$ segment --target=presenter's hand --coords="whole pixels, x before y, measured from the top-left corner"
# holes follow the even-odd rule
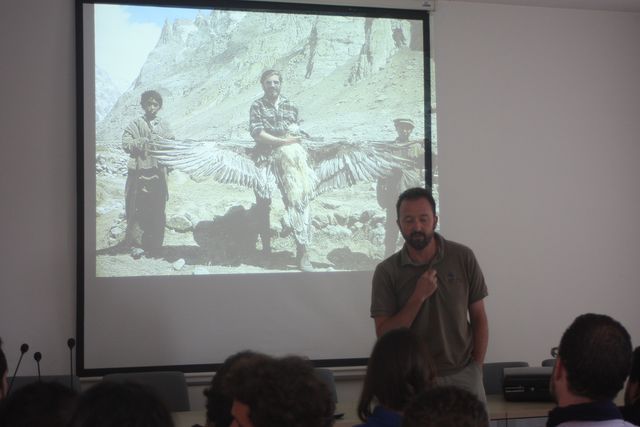
[[[415,292],[421,297],[423,301],[430,297],[437,289],[438,285],[437,281],[436,270],[431,268],[424,273],[418,279]]]

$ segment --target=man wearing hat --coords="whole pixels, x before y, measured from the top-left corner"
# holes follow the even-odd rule
[[[377,200],[380,207],[386,211],[385,234],[384,245],[385,249],[384,258],[388,257],[397,251],[397,242],[399,231],[396,224],[396,203],[398,194],[409,188],[424,186],[425,153],[423,140],[410,141],[410,136],[414,128],[414,122],[408,118],[398,118],[393,120],[397,134],[397,137],[389,147],[389,151],[395,156],[406,160],[415,166],[407,168],[393,168],[388,175],[378,179],[377,186]]]

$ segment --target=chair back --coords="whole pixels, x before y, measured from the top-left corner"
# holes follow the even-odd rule
[[[511,362],[503,362],[485,363],[483,366],[483,383],[486,394],[502,394],[503,392],[504,368],[519,367],[527,367],[530,365],[526,362],[520,361],[515,361]]]
[[[190,406],[187,383],[183,372],[175,371],[160,371],[156,372],[120,373],[108,374],[103,377],[103,381],[122,382],[133,382],[144,386],[156,394],[167,406],[170,412],[190,411]]]
[[[334,403],[338,403],[334,374],[330,369],[324,368],[315,368],[315,373],[318,378],[326,384],[330,392]]]
[[[550,359],[546,359],[542,361],[541,366],[546,367],[553,367],[555,364],[556,359],[554,358]]]

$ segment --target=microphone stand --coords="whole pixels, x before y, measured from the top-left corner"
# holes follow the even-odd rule
[[[7,395],[9,394],[11,390],[16,377],[17,372],[20,365],[23,357],[26,352],[27,352],[29,348],[28,344],[24,343],[23,343],[20,348],[21,353],[15,369],[14,373],[7,391]]]
[[[35,354],[34,352],[34,360],[36,361],[37,365],[38,378],[38,382],[41,382],[41,378],[40,361],[42,357],[41,353],[40,352],[36,352]]]

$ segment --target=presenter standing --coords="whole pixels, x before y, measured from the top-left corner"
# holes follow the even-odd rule
[[[436,367],[436,383],[440,385],[455,385],[475,393],[486,405],[486,398],[482,380],[482,367],[488,344],[488,323],[483,300],[487,295],[487,289],[482,272],[472,251],[464,245],[446,240],[435,232],[438,219],[434,200],[430,192],[423,188],[410,188],[400,195],[396,206],[398,226],[405,241],[403,248],[379,264],[374,273],[372,287],[371,315],[375,322],[377,337],[394,328],[407,327],[413,329],[425,340]]]

